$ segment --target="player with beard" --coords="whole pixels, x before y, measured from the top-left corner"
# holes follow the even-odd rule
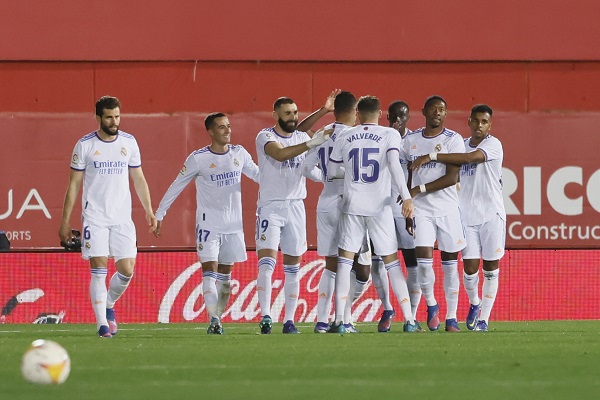
[[[301,257],[307,249],[306,236],[306,218],[303,200],[306,196],[306,180],[302,173],[305,152],[325,142],[330,137],[321,129],[312,138],[305,132],[298,130],[298,109],[292,98],[282,97],[274,101],[273,116],[277,125],[262,130],[257,134],[256,145],[260,175],[256,231],[256,245],[258,260],[257,292],[262,318],[259,326],[262,334],[270,334],[272,329],[271,306],[272,284],[272,275],[275,268],[278,248],[283,252],[285,311],[283,333],[290,334],[299,333],[294,324],[294,318],[299,295],[299,286],[298,275]],[[323,115],[333,110],[334,98],[340,90],[334,90],[327,99],[324,107],[309,116],[300,124],[307,130]]]
[[[156,228],[156,220],[153,214],[149,189],[141,167],[141,158],[138,145],[134,137],[128,133],[119,130],[120,116],[120,102],[116,97],[104,96],[96,102],[96,119],[99,124],[99,129],[86,135],[76,143],[71,159],[71,170],[69,184],[66,192],[59,234],[61,242],[69,243],[72,238],[72,230],[69,222],[77,196],[83,183],[82,208],[82,257],[90,262],[91,270],[90,295],[93,309],[96,318],[98,335],[103,338],[109,338],[118,333],[114,309],[115,302],[121,297],[132,279],[137,252],[135,227],[131,217],[132,205],[129,178],[133,181],[135,190],[146,213],[146,219],[152,233]],[[115,259],[116,271],[111,278],[108,290],[106,286],[107,269],[109,256]]]

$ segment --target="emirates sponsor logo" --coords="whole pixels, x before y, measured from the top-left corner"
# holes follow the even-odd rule
[[[194,263],[181,272],[173,281],[163,296],[158,310],[157,323],[169,323],[172,319],[178,321],[182,318],[186,321],[193,321],[199,318],[204,311],[205,307],[202,297],[202,272],[200,263]],[[325,260],[315,260],[301,267],[298,273],[298,278],[300,282],[300,292],[296,314],[297,322],[316,322],[317,310],[317,300],[320,295],[318,289],[320,277],[325,266]],[[223,314],[223,319],[228,317],[235,322],[244,322],[251,321],[260,316],[257,291],[265,289],[256,286],[256,280],[252,280],[245,283],[235,280],[235,272],[231,284],[231,296],[228,307]],[[368,298],[363,295],[353,303],[353,315],[364,321],[370,321],[377,320],[381,310],[381,303],[379,299]],[[272,316],[274,321],[282,321],[285,299],[283,279],[274,278],[272,282]],[[370,281],[365,292],[371,284]]]

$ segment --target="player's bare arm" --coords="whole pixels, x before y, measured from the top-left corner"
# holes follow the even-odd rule
[[[156,223],[156,227],[153,233],[156,238],[160,237],[161,225],[162,227],[162,221],[157,220]]]
[[[342,91],[339,89],[334,89],[329,95],[326,100],[324,106],[318,110],[312,113],[301,121],[298,125],[297,129],[301,131],[307,132],[311,137],[314,132],[311,130],[315,123],[326,114],[334,111],[334,105],[335,97]]]
[[[446,167],[446,171],[445,175],[431,182],[421,186],[425,186],[425,192],[432,192],[444,189],[444,188],[455,185],[458,181],[460,167],[449,163]],[[419,186],[416,186],[410,189],[411,196],[414,197],[419,194],[423,193],[420,186]]]
[[[486,162],[486,157],[484,152],[480,150],[475,150],[475,151],[464,153],[434,154],[423,155],[414,160],[410,168],[414,170],[429,162],[433,161],[460,166],[460,165]],[[436,160],[432,160],[432,155]]]
[[[61,242],[68,243],[72,236],[70,222],[70,218],[79,192],[82,185],[84,173],[83,171],[71,170],[70,174],[69,183],[65,196],[62,216],[58,234]]]
[[[404,218],[408,220],[408,219],[412,220],[414,212],[414,207],[412,199],[408,199],[404,200],[399,196],[398,201],[402,201],[401,206],[402,204],[402,214]]]
[[[130,168],[130,176],[133,182],[136,193],[146,213],[146,219],[150,228],[150,232],[154,232],[157,227],[157,221],[153,212],[151,203],[151,199],[148,185],[144,175],[141,167],[137,168]]]

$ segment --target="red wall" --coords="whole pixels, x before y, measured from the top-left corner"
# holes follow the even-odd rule
[[[379,96],[384,104],[398,98],[407,100],[416,112],[429,94],[440,93],[446,98],[450,111],[467,111],[476,102],[488,102],[498,111],[532,112],[599,111],[600,107],[600,62],[502,62],[440,63],[300,62],[296,63],[274,62],[259,63],[249,62],[65,62],[59,63],[37,62],[0,62],[0,84],[3,94],[0,98],[0,112],[46,112],[55,113],[92,112],[95,100],[108,92],[122,99],[124,113],[148,113],[208,112],[219,109],[227,113],[260,112],[269,113],[275,98],[284,95],[292,96],[305,113],[320,106],[332,88],[340,87],[358,94],[373,94]]]
[[[483,3],[464,0],[448,2],[431,2],[382,0],[371,3],[355,0],[289,2],[224,0],[218,1],[172,0],[167,3],[156,0],[148,0],[142,3],[115,0],[93,1],[56,0],[49,4],[26,2],[5,2],[0,17],[0,60],[291,60],[434,61],[463,60],[598,60],[600,36],[597,19],[600,14],[600,4],[595,0],[580,0],[567,3],[561,0],[530,1],[510,0]]]

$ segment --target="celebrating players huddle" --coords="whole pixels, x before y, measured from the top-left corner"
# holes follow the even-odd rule
[[[357,100],[350,92],[335,90],[327,97],[325,105],[298,123],[298,108],[292,99],[283,96],[275,101],[273,109],[274,126],[260,131],[256,139],[258,166],[244,147],[231,144],[231,126],[225,113],[210,113],[204,121],[212,143],[192,153],[163,197],[154,216],[135,137],[119,130],[120,104],[115,97],[104,96],[95,104],[99,129],[81,138],[73,150],[70,180],[58,236],[66,245],[73,239],[69,219],[82,182],[83,235],[81,255],[91,263],[90,293],[99,337],[108,338],[118,333],[114,306],[132,279],[136,253],[128,174],[132,179],[152,233],[158,238],[168,209],[192,179],[196,184],[196,229],[197,251],[203,272],[203,295],[210,322],[208,334],[223,334],[221,316],[228,302],[232,264],[247,260],[242,224],[241,176],[245,175],[259,184],[256,230],[256,246],[258,258],[257,293],[262,317],[259,326],[261,334],[272,333],[271,303],[272,279],[279,248],[283,254],[285,312],[283,334],[298,334],[294,319],[300,292],[298,276],[301,258],[306,250],[305,178],[324,183],[317,205],[317,253],[326,259],[320,282],[315,333],[358,333],[351,318],[351,303],[363,293],[371,271],[373,282],[384,307],[377,331],[389,332],[395,313],[389,297],[390,285],[400,305],[405,333],[424,331],[416,318],[421,295],[427,304],[427,329],[437,331],[440,325],[439,306],[434,293],[433,251],[436,242],[441,254],[446,304],[445,331],[460,332],[457,316],[459,286],[458,254],[461,250],[464,263],[463,283],[470,301],[466,325],[469,330],[486,331],[498,286],[498,264],[504,253],[506,215],[503,206],[501,173],[503,154],[501,142],[490,134],[493,110],[487,105],[474,105],[468,122],[472,136],[466,139],[444,127],[447,103],[441,96],[430,96],[423,105],[426,127],[410,132],[406,126],[410,116],[409,105],[399,100],[389,105],[387,116],[389,127],[377,125],[382,113],[378,98],[366,95]],[[327,113],[333,112],[337,121],[313,133],[311,128]],[[115,257],[117,270],[106,287],[108,257]],[[481,299],[479,295],[479,265],[482,257],[484,280]],[[406,279],[397,258],[400,248],[407,268]],[[329,320],[334,294],[335,304],[333,321]]]

